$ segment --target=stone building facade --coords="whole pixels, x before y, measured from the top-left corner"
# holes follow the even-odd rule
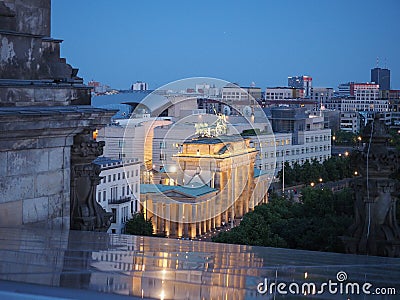
[[[96,109],[91,106],[90,90],[77,75],[78,69],[72,68],[60,54],[60,43],[63,41],[50,38],[50,24],[51,0],[34,1],[4,0],[0,2],[0,176],[0,225],[7,226],[35,223],[45,224],[50,227],[59,227],[79,229],[104,230],[108,216],[103,214],[102,208],[96,203],[93,193],[97,185],[99,169],[90,162],[102,153],[103,143],[95,141],[92,136],[93,131],[109,123],[111,116],[116,112],[103,109]]]
[[[187,141],[183,143],[182,151],[174,156],[177,167],[166,174],[175,185],[161,184],[141,184],[141,201],[147,218],[152,220],[156,233],[163,233],[168,236],[175,237],[193,238],[225,225],[235,226],[244,214],[252,210],[258,203],[267,201],[268,178],[258,171],[255,175],[254,163],[257,150],[250,146],[250,140],[237,136],[221,136],[214,138],[200,138]]]

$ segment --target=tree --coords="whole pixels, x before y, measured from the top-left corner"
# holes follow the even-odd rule
[[[334,143],[337,145],[347,145],[352,146],[356,145],[358,136],[355,134],[354,133],[341,130],[338,131],[333,133],[332,136],[336,137]]]
[[[348,190],[334,194],[330,191],[326,189],[305,188],[302,192],[302,203],[293,202],[281,197],[271,196],[269,202],[255,207],[254,211],[247,213],[238,227],[233,228],[232,231],[224,232],[213,238],[214,242],[230,243],[263,246],[279,247],[308,250],[342,252],[345,251],[339,237],[343,235],[352,221],[353,209],[352,192]]]
[[[149,220],[145,220],[143,212],[139,212],[141,213],[136,213],[132,216],[134,217],[128,221],[125,226],[125,231],[127,234],[136,235],[149,236],[153,235],[153,227],[151,219]]]
[[[301,166],[296,162],[291,168],[287,161],[285,164],[285,185],[298,184],[309,184],[312,182],[317,183],[320,181],[320,177],[324,182],[330,181],[334,181],[346,178],[352,178],[354,170],[351,169],[350,164],[350,157],[332,157],[321,163],[314,158],[311,162],[307,160]],[[278,176],[282,183],[282,170],[278,172]]]

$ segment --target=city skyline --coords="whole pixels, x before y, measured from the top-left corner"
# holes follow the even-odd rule
[[[118,89],[127,89],[138,80],[148,82],[151,90],[169,82],[189,77],[205,76],[218,78],[247,86],[254,82],[260,87],[287,85],[287,76],[311,75],[314,86],[327,86],[336,88],[339,83],[351,81],[365,82],[370,80],[370,69],[376,67],[379,56],[379,67],[387,67],[392,70],[391,88],[400,88],[400,60],[398,56],[400,44],[394,37],[394,28],[400,28],[400,21],[396,16],[400,3],[393,0],[386,0],[377,5],[375,1],[350,2],[346,1],[306,1],[300,2],[284,1],[224,2],[213,2],[208,0],[200,2],[122,1],[112,5],[104,1],[88,2],[90,1],[52,1],[52,37],[65,40],[61,48],[62,54],[72,66],[80,68],[79,74],[86,82],[93,79]]]

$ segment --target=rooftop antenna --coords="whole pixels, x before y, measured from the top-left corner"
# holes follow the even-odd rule
[[[387,69],[387,59],[385,56],[384,64],[384,68]]]
[[[320,103],[319,112],[319,116],[322,117],[322,108],[323,104],[322,101],[322,97],[320,97]]]
[[[376,62],[376,68],[379,68],[379,57],[377,57]]]

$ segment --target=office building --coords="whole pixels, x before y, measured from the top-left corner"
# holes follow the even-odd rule
[[[350,87],[353,82],[349,82],[345,83],[339,84],[338,89],[338,96],[341,97],[347,97],[351,96]]]
[[[390,90],[390,71],[389,69],[376,67],[376,68],[371,69],[371,82],[373,82],[380,85],[379,86],[380,90]]]
[[[334,93],[333,88],[317,87],[312,87],[311,90],[311,99],[312,99],[319,103],[319,106],[323,105],[328,101],[334,96]]]
[[[144,91],[148,90],[148,84],[146,82],[138,81],[134,83],[133,83],[131,87],[131,90],[138,91]]]
[[[288,162],[291,166],[297,163],[301,165],[308,160],[309,161],[316,160],[321,163],[331,156],[331,129],[324,127],[324,117],[311,115],[303,108],[278,107],[271,110],[271,119],[274,135],[262,134],[253,137],[249,136],[251,140],[251,145],[259,151],[255,163],[257,168],[266,172],[270,175],[276,176],[278,172],[282,169],[283,162]]]
[[[290,87],[302,89],[304,90],[304,97],[308,98],[309,97],[311,96],[312,81],[312,77],[308,76],[290,76],[292,77],[288,77],[288,86]]]
[[[294,99],[301,98],[305,95],[303,89],[290,87],[268,87],[267,89],[266,87],[264,99],[267,101],[277,100],[290,99]]]

